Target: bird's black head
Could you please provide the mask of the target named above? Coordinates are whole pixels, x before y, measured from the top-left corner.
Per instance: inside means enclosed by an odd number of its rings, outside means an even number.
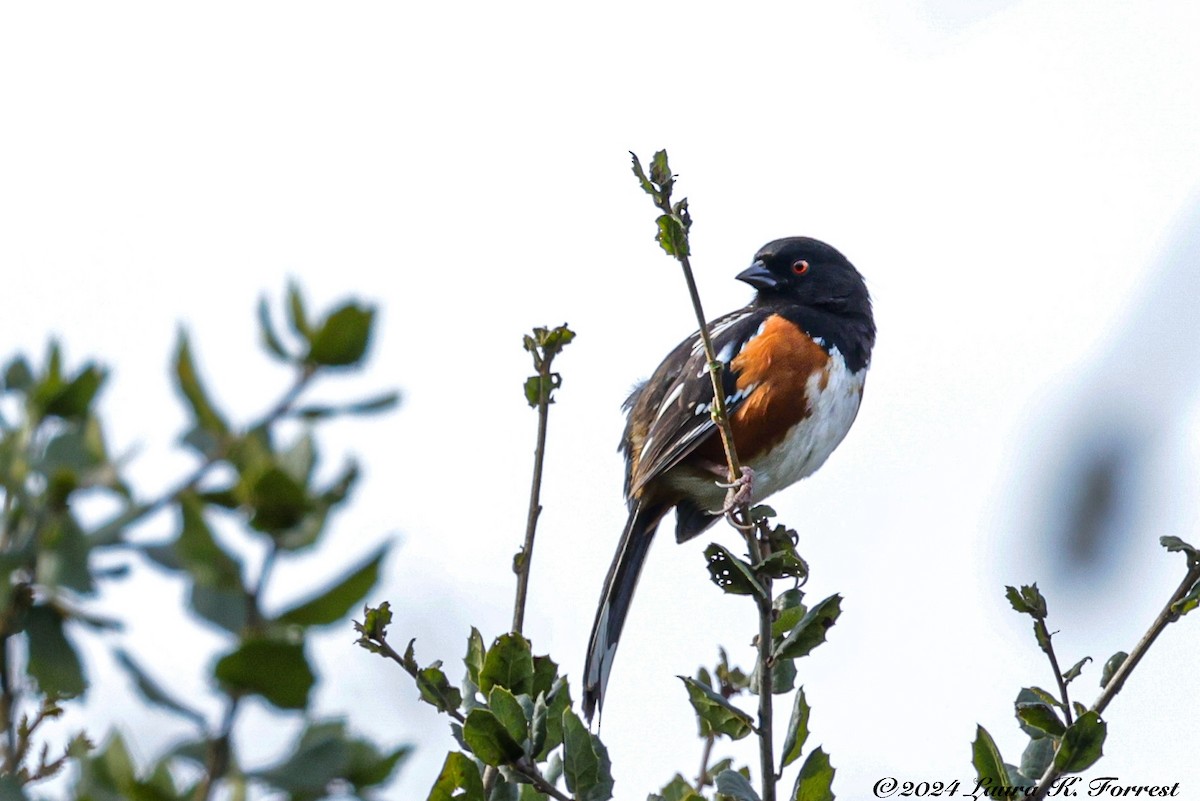
[[[753,264],[736,277],[758,289],[760,299],[767,301],[779,299],[835,313],[871,317],[871,303],[863,278],[842,253],[826,243],[807,237],[790,237],[769,242],[756,253]]]

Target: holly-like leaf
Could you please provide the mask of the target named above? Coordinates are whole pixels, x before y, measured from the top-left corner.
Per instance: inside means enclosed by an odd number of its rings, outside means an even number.
[[[530,721],[526,716],[521,704],[513,694],[505,688],[497,686],[490,691],[488,698],[488,704],[490,709],[514,741],[520,744],[528,737]]]
[[[1063,679],[1064,683],[1068,684],[1080,675],[1085,664],[1093,660],[1089,655],[1080,660],[1071,667],[1067,672],[1063,674]]]
[[[475,755],[487,765],[498,766],[512,763],[524,755],[524,751],[520,743],[511,736],[505,726],[492,711],[480,707],[469,712],[462,730],[464,739]]]
[[[1033,730],[1032,737],[1042,736],[1059,737],[1066,731],[1066,726],[1060,719],[1055,711],[1048,706],[1040,702],[1018,702],[1016,706],[1016,715],[1023,724]]]
[[[459,752],[451,752],[446,757],[442,770],[430,791],[427,801],[484,801],[484,791],[481,774],[476,763],[467,756]]]
[[[715,783],[717,791],[720,795],[725,796],[736,801],[761,801],[760,797],[746,778],[741,773],[727,769],[717,775]]]
[[[1179,538],[1175,536],[1164,536],[1160,538],[1160,542],[1169,552],[1181,552],[1185,554],[1187,558],[1188,567],[1191,568],[1200,563],[1200,550]]]
[[[804,657],[826,640],[826,631],[833,626],[840,615],[841,595],[835,594],[823,600],[809,610],[797,625],[775,648],[774,655],[776,659]]]
[[[1035,584],[1028,586],[1022,586],[1019,591],[1011,586],[1006,586],[1006,596],[1012,606],[1017,612],[1030,615],[1036,620],[1044,620],[1048,614],[1046,601]]]
[[[564,735],[563,774],[568,789],[577,801],[607,801],[612,798],[613,780],[611,773],[611,763],[606,749],[597,736],[591,733],[576,714],[568,708],[562,714],[562,724]]]
[[[832,784],[836,771],[831,765],[829,758],[820,746],[810,753],[802,767],[798,776],[792,797],[793,801],[834,801],[835,797],[832,791]]]
[[[749,564],[733,555],[729,550],[713,542],[706,548],[704,553],[707,560],[711,580],[727,594],[751,595],[761,598],[766,598],[766,591],[755,577]]]
[[[479,678],[479,688],[485,694],[489,694],[494,686],[504,687],[516,695],[524,694],[529,695],[533,691],[534,665],[529,643],[521,634],[512,633],[502,635],[495,640],[491,648],[487,651]]]
[[[773,602],[774,618],[772,626],[772,636],[778,638],[793,630],[807,612],[807,607],[803,604],[804,592],[798,589],[789,589],[777,596]]]
[[[1106,737],[1106,724],[1094,710],[1081,715],[1064,733],[1054,760],[1055,767],[1065,773],[1076,773],[1084,771],[1097,761],[1103,754],[1102,746]]]
[[[800,755],[808,736],[808,723],[811,711],[806,699],[803,687],[797,692],[783,747],[781,770],[794,762]]]
[[[480,674],[485,659],[486,649],[481,635],[477,628],[472,627],[468,640],[467,652],[463,660],[467,670],[467,678],[474,686],[478,687],[480,682]]]
[[[981,726],[977,726],[977,734],[972,746],[972,764],[976,770],[977,778],[988,787],[1001,790],[1012,787],[1004,761],[994,740],[988,732]]]
[[[707,737],[714,734],[723,734],[734,740],[742,739],[753,731],[753,719],[749,714],[734,706],[721,695],[693,679],[679,676],[686,686],[690,701],[697,715],[701,737]]]
[[[1043,775],[1053,759],[1056,746],[1055,740],[1050,737],[1032,738],[1023,753],[1019,769],[1021,775],[1036,781]]]

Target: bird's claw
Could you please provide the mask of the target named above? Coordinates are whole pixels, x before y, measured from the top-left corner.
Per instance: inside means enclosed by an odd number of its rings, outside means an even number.
[[[741,477],[729,483],[717,482],[717,486],[728,490],[722,512],[736,526],[741,526],[736,517],[736,513],[740,507],[747,504],[751,501],[753,489],[754,470],[747,466],[741,466]]]

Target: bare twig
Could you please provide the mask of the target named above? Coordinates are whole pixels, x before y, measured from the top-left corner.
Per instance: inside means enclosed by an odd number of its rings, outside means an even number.
[[[729,485],[743,480],[743,470],[737,454],[726,406],[721,375],[723,364],[716,356],[691,266],[686,243],[687,231],[690,221],[686,213],[686,200],[672,208],[669,183],[673,176],[667,175],[667,185],[660,184],[661,191],[647,190],[663,214],[676,220],[683,235],[684,245],[663,246],[680,263],[696,318],[713,388],[713,401],[710,413],[721,439],[725,451]],[[766,597],[755,597],[759,613],[758,656],[759,693],[758,714],[758,733],[760,745],[760,768],[762,775],[762,801],[775,801],[775,773],[773,748],[772,613],[771,580],[767,577],[760,577]],[[763,561],[763,553],[751,515],[748,500],[737,503],[736,515],[731,510],[726,514],[731,524],[744,535],[751,561],[756,566]],[[738,500],[738,486],[731,486],[727,498],[730,505]],[[635,174],[642,178],[640,165],[635,157]]]
[[[1120,691],[1128,677],[1147,652],[1152,644],[1168,625],[1178,619],[1180,615],[1171,608],[1187,595],[1200,579],[1200,563],[1191,566],[1180,584],[1149,628],[1104,687],[1100,695],[1090,709],[1100,716]],[[1052,761],[1039,781],[1036,791],[1030,797],[1031,801],[1039,801],[1047,796],[1063,773]]]
[[[695,786],[696,794],[701,794],[704,788],[708,783],[709,764],[715,741],[715,735],[710,733],[705,739],[704,747],[702,752],[701,763]]]
[[[540,497],[547,432],[549,405],[550,399],[548,393],[543,393],[538,402],[538,423],[534,467],[532,476],[526,529],[524,541],[516,567],[517,583],[512,626],[512,632],[522,633],[526,603],[529,575],[537,524],[541,512]],[[550,381],[550,359],[542,359],[539,368],[539,377],[545,382]]]

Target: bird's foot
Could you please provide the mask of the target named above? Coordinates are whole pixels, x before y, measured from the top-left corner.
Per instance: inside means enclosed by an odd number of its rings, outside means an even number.
[[[722,512],[735,527],[742,528],[752,525],[752,521],[742,521],[738,519],[737,513],[740,508],[751,501],[753,489],[754,470],[747,466],[741,466],[741,477],[730,483],[717,482],[718,486],[728,490]]]

